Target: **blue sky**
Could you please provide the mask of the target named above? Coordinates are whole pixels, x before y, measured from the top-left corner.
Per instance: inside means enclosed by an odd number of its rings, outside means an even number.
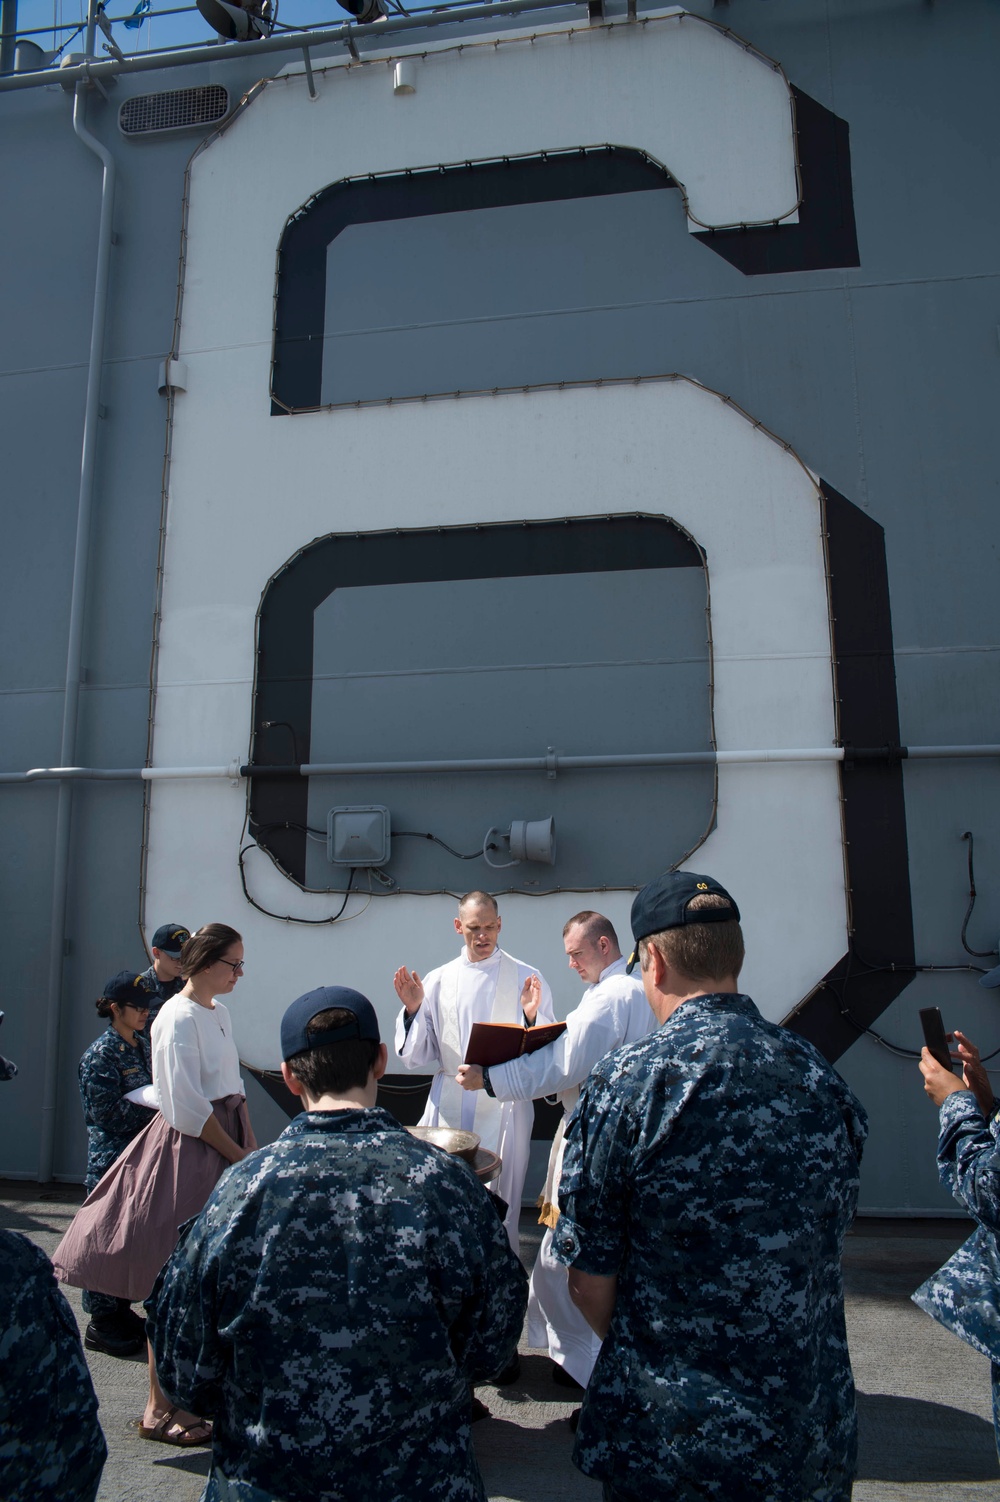
[[[183,0],[153,0],[151,10],[139,30],[130,30],[121,23],[133,10],[138,0],[107,0],[106,13],[114,24],[114,39],[124,54],[165,49],[187,44],[211,43],[216,35],[201,17],[193,3],[185,5]],[[52,31],[53,26],[74,26],[85,20],[86,0],[20,0],[18,11],[18,36],[45,27],[43,32],[30,38],[45,50],[51,51],[60,46],[71,34],[71,30]],[[326,24],[336,25],[348,18],[335,0],[280,0],[277,20],[284,25],[296,26]],[[417,0],[414,5],[402,0],[408,10],[425,8],[429,0]],[[79,50],[80,43],[78,39],[68,43],[67,51]],[[98,34],[98,54],[103,55],[103,38]]]

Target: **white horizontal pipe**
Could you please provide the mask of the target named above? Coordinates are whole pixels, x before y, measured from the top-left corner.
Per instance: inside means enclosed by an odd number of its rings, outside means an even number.
[[[822,748],[776,749],[741,751],[720,751],[715,754],[715,761],[719,764],[743,764],[763,762],[809,762],[842,761],[845,755],[844,748],[838,747]]]
[[[547,757],[303,764],[298,768],[298,776],[364,776],[495,771],[562,771],[649,766],[826,762],[850,759],[852,749],[832,746],[817,748],[763,748],[744,750],[661,753],[656,752],[576,756],[551,755]],[[224,778],[236,780],[243,776],[239,759],[222,766],[118,768],[54,767],[0,773],[0,784],[42,781],[97,780],[103,781],[141,779],[146,781]],[[903,759],[963,759],[1000,757],[1000,744],[898,747]],[[857,754],[870,761],[878,748],[857,748]]]
[[[239,779],[241,763],[238,759],[225,766],[203,767],[147,767],[140,770],[141,779],[148,781],[194,779],[221,778]]]

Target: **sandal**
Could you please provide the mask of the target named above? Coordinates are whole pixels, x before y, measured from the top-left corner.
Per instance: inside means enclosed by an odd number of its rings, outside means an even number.
[[[154,1426],[145,1426],[140,1419],[137,1425],[139,1434],[142,1438],[182,1448],[209,1446],[212,1441],[212,1429],[210,1423],[197,1419],[187,1426],[179,1426],[174,1434],[169,1433],[172,1424],[176,1422],[175,1417],[179,1410],[175,1407],[169,1410]],[[197,1431],[201,1431],[200,1437],[194,1437]]]

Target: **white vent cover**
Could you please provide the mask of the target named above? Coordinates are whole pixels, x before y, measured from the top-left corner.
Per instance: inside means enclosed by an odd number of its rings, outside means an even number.
[[[119,113],[119,126],[122,133],[129,136],[168,132],[215,123],[225,117],[229,108],[228,91],[221,85],[213,84],[163,92],[133,96],[122,103]]]

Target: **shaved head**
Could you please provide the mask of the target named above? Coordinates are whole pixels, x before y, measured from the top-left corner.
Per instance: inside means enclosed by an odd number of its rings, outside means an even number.
[[[579,927],[586,942],[592,944],[602,937],[606,937],[617,951],[620,945],[613,925],[607,917],[593,910],[585,910],[571,917],[565,924],[561,934],[565,938],[572,928]]]
[[[497,916],[499,912],[497,901],[490,893],[480,890],[475,890],[465,894],[459,901],[459,910],[460,914],[467,906],[489,906],[493,911]]]
[[[490,957],[496,949],[501,926],[501,921],[496,900],[491,894],[483,891],[471,891],[460,900],[458,915],[454,921],[455,930],[463,937],[469,962],[477,962]]]

